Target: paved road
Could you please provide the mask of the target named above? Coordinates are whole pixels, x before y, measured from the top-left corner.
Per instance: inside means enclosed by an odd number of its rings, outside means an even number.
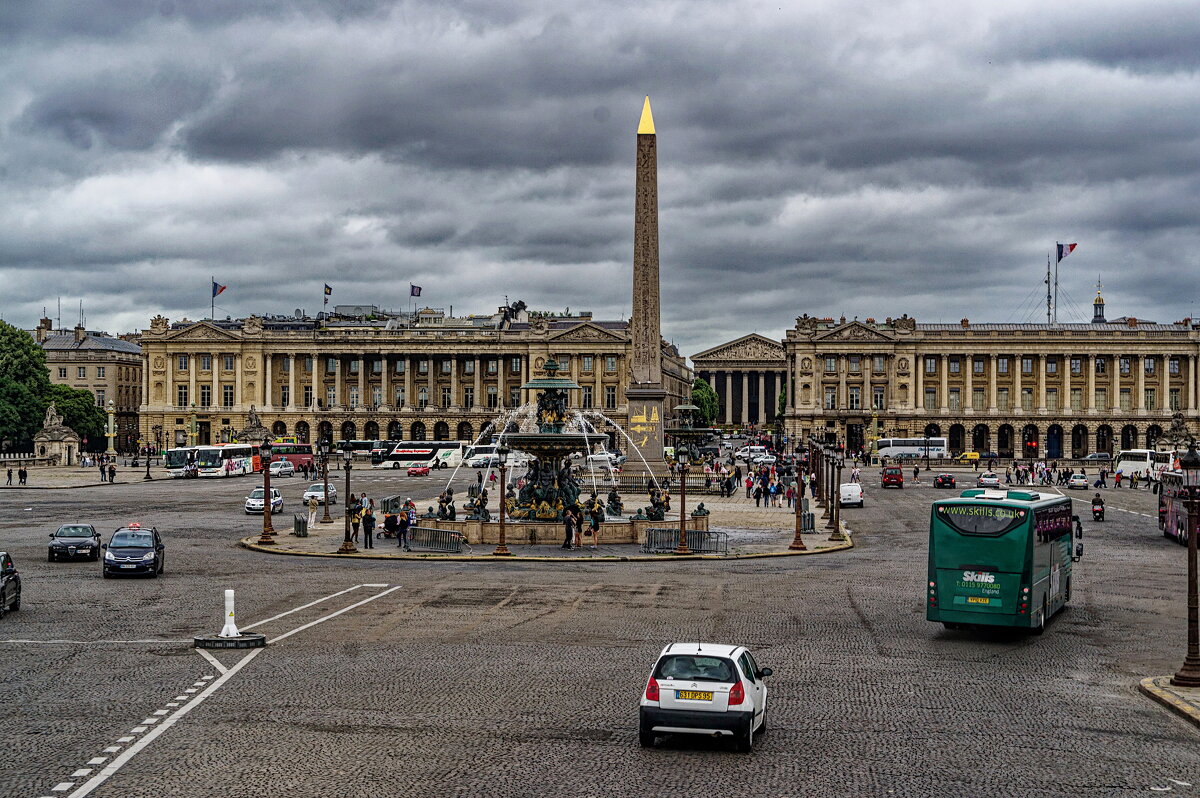
[[[249,480],[170,482],[55,492],[0,492],[0,547],[14,552],[27,583],[23,609],[0,620],[4,680],[0,708],[0,795],[72,795],[112,762],[129,761],[89,794],[99,796],[383,795],[450,796],[755,794],[760,795],[1131,795],[1159,791],[1195,796],[1200,779],[1200,735],[1135,692],[1137,677],[1174,670],[1183,655],[1184,549],[1158,535],[1149,493],[1109,492],[1110,521],[1085,524],[1087,549],[1072,608],[1041,637],[944,631],[923,620],[922,595],[928,504],[937,493],[928,485],[881,492],[868,471],[867,508],[844,512],[860,544],[849,554],[754,562],[550,566],[349,562],[255,555],[232,544],[258,522],[239,513]],[[649,752],[636,746],[636,698],[661,644],[697,638],[748,643],[771,668],[770,731],[747,757],[708,740],[668,739]],[[57,523],[78,518],[108,528],[133,519],[160,525],[168,537],[167,573],[160,580],[101,580],[94,564],[46,564],[43,543]],[[255,628],[278,641],[252,659],[221,655],[225,674],[187,646],[192,634],[220,628],[220,589],[237,587],[242,626],[330,597]],[[380,479],[377,494],[406,491],[405,482]],[[304,485],[284,480],[285,500],[293,506]]]

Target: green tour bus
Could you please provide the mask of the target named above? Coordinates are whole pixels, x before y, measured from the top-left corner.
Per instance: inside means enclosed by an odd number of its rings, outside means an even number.
[[[928,561],[927,619],[951,629],[973,625],[1029,628],[1040,634],[1049,618],[1070,600],[1072,589],[1072,564],[1082,557],[1082,542],[1072,551],[1072,527],[1080,538],[1083,530],[1069,497],[1013,490],[978,489],[964,491],[960,497],[934,501],[931,513]]]

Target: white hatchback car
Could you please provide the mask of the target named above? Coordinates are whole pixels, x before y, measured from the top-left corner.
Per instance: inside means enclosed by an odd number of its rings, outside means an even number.
[[[997,488],[1001,487],[1001,478],[996,472],[986,472],[978,476],[977,483],[977,487],[993,487]]]
[[[323,504],[325,496],[325,486],[321,483],[314,483],[304,492],[302,500],[306,506],[310,499],[316,497],[318,504]],[[337,488],[332,484],[328,484],[328,495],[330,504],[337,504]]]
[[[269,472],[271,477],[295,476],[295,467],[292,462],[285,460],[278,460],[271,463],[269,467]]]
[[[262,486],[254,489],[245,502],[245,512],[248,514],[262,514],[264,511],[264,498],[265,494]],[[271,510],[272,514],[281,512],[283,508],[283,500],[278,489],[271,487]]]
[[[1074,473],[1070,477],[1067,485],[1068,489],[1080,489],[1087,490],[1089,487],[1089,482],[1088,477],[1084,474]]]
[[[771,668],[760,668],[746,647],[699,643],[673,643],[663,649],[652,670],[640,702],[639,715],[639,742],[644,747],[653,747],[657,735],[678,733],[733,737],[738,751],[749,752],[755,735],[766,731],[767,688],[763,680],[772,674]]]

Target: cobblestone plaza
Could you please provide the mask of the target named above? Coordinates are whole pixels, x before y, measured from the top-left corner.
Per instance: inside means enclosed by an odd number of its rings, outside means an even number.
[[[1173,671],[1183,654],[1184,549],[1159,535],[1149,492],[1109,491],[1109,521],[1085,524],[1086,549],[1072,606],[1041,637],[944,631],[924,620],[922,601],[929,502],[938,495],[928,484],[882,493],[867,470],[867,506],[842,513],[856,536],[853,550],[815,556],[734,562],[648,563],[413,563],[269,556],[236,545],[261,523],[240,510],[252,479],[133,482],[104,487],[0,492],[0,530],[25,579],[23,608],[0,620],[6,674],[0,740],[6,752],[0,795],[72,795],[125,756],[119,769],[86,793],[94,796],[328,795],[654,795],[745,790],[762,795],[1134,795],[1155,790],[1194,795],[1200,778],[1196,730],[1135,692],[1140,677]],[[773,671],[769,704],[770,730],[746,756],[719,742],[668,737],[652,751],[637,747],[636,705],[648,668],[663,644],[696,638],[748,644]],[[45,563],[45,536],[66,519],[92,522],[105,532],[133,520],[159,526],[167,541],[166,573],[158,580],[103,580],[95,563]],[[239,626],[266,634],[272,643],[247,662],[241,652],[217,653],[218,667],[191,648],[191,637],[220,629],[222,589],[237,589]],[[437,490],[429,481],[355,471],[355,485],[372,496]],[[791,513],[752,509],[738,511],[786,531]],[[303,484],[280,479],[287,510],[296,509]]]

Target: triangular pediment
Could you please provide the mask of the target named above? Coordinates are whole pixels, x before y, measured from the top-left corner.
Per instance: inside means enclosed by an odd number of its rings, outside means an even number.
[[[785,360],[785,350],[780,342],[755,333],[751,333],[727,343],[719,345],[692,356],[693,361],[700,359],[708,361],[724,361]]]
[[[814,341],[836,342],[844,340],[851,341],[895,341],[894,336],[882,332],[874,327],[862,322],[854,321],[839,326],[814,337]]]
[[[241,341],[241,336],[206,322],[198,322],[188,327],[171,331],[166,334],[166,339],[174,341],[191,341],[195,340],[216,341]]]
[[[548,336],[548,340],[558,342],[590,342],[594,341],[615,342],[625,341],[624,337],[616,333],[589,322],[586,322]]]

